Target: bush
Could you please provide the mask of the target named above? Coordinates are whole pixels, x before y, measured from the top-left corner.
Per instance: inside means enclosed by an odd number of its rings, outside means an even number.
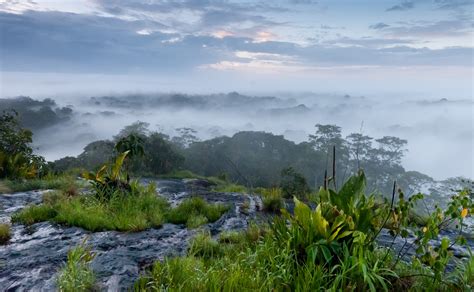
[[[80,245],[68,251],[67,262],[63,268],[59,272],[57,282],[59,291],[69,292],[82,291],[90,291],[94,288],[95,280],[95,276],[93,271],[90,267],[90,262],[94,259],[95,255],[88,245],[87,247],[84,242]]]
[[[0,223],[0,245],[4,245],[5,244],[10,240],[11,236],[10,225],[2,223],[1,225]]]
[[[177,207],[171,210],[167,215],[167,219],[170,223],[179,224],[188,224],[188,221],[192,221],[189,224],[194,227],[197,221],[197,217],[201,217],[201,223],[204,222],[202,217],[206,218],[208,222],[214,222],[218,220],[230,207],[220,204],[214,204],[214,205],[207,203],[204,199],[197,197],[193,197],[185,200]]]

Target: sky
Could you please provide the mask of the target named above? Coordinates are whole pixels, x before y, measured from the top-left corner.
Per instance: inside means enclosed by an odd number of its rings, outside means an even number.
[[[474,106],[473,94],[474,0],[283,0],[263,1],[221,0],[0,0],[0,98],[26,95],[35,98],[53,97],[60,104],[73,100],[76,105],[94,95],[170,92],[201,94],[236,91],[252,95],[274,95],[280,97],[313,95],[303,103],[317,107],[321,95],[338,106],[331,96],[367,96],[365,104],[327,114],[323,112],[298,122],[280,121],[289,127],[311,126],[315,123],[335,123],[351,130],[359,128],[363,121],[371,135],[395,135],[409,139],[409,151],[404,163],[409,169],[417,169],[439,178],[458,175],[474,177]],[[197,126],[198,115],[196,119],[186,120],[191,127]],[[412,104],[436,104],[429,109]],[[175,116],[170,112],[170,125],[176,124]],[[249,124],[236,118],[235,124]],[[131,112],[129,117],[132,121],[137,113]],[[203,112],[203,117],[214,118]]]
[[[336,91],[342,89],[361,93],[374,92],[421,92],[436,95],[454,94],[464,98],[472,97],[473,33],[473,0],[371,0],[319,0],[232,1],[198,0],[160,1],[150,0],[0,0],[1,64],[2,96],[37,92],[83,90],[85,81],[94,80],[90,88],[100,90],[159,90],[192,91],[236,90],[251,91],[290,90]],[[142,80],[142,82],[127,84],[115,81],[128,78]]]

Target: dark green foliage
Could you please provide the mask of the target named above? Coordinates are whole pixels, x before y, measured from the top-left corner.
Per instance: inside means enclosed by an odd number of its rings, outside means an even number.
[[[144,148],[143,149],[144,140],[143,138],[139,136],[134,134],[130,134],[129,136],[123,137],[118,140],[115,146],[115,149],[118,153],[129,152],[128,158],[141,157],[145,155]]]
[[[54,100],[48,98],[41,101],[22,96],[23,97],[4,99],[0,99],[0,112],[6,110],[11,110],[13,109],[19,113],[19,121],[22,127],[34,130],[38,130],[62,123],[68,120],[72,117],[73,113],[72,109],[67,107],[58,107]]]
[[[281,173],[282,177],[280,184],[280,189],[281,187],[283,197],[288,198],[296,197],[299,198],[305,198],[310,191],[310,189],[307,183],[306,179],[302,174],[298,172],[292,167],[284,168]]]
[[[21,127],[18,120],[18,114],[14,111],[4,111],[0,116],[0,178],[20,179],[36,177],[42,175],[46,172],[46,164],[44,158],[40,156],[34,155],[31,147],[32,139],[32,132]]]
[[[185,157],[184,167],[196,173],[206,176],[217,176],[223,173],[227,174],[229,180],[247,187],[258,186],[270,187],[280,184],[280,173],[282,169],[291,165],[305,174],[313,173],[322,166],[318,164],[326,157],[316,153],[308,143],[297,144],[287,140],[282,136],[261,132],[240,132],[231,137],[221,137],[194,143],[182,151]],[[309,176],[314,184],[314,175]]]
[[[184,158],[177,152],[172,144],[168,142],[167,137],[159,133],[152,133],[145,140],[145,157],[142,165],[135,170],[135,172],[142,171],[148,171],[156,175],[168,173],[178,168],[183,164]]]
[[[137,175],[143,174],[150,175],[159,175],[171,172],[180,168],[184,160],[183,156],[179,154],[175,146],[169,142],[169,136],[154,132],[150,133],[147,129],[147,123],[137,122],[122,130],[116,137],[116,142],[110,141],[98,141],[90,143],[84,148],[84,152],[80,154],[77,158],[67,157],[54,162],[54,169],[57,171],[65,171],[74,168],[93,169],[97,169],[114,158],[118,153],[122,153],[126,150],[130,151],[129,157],[127,157],[126,166],[130,174]]]

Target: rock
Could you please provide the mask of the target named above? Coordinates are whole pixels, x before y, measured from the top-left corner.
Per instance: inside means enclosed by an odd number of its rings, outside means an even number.
[[[125,233],[113,231],[101,232],[89,232],[80,228],[60,226],[46,222],[41,222],[28,227],[13,223],[12,230],[13,236],[8,245],[0,247],[0,290],[23,291],[55,291],[57,273],[66,261],[68,250],[82,242],[86,236],[96,255],[91,265],[97,276],[98,285],[101,290],[116,291],[129,289],[138,278],[141,273],[156,260],[161,260],[168,256],[182,255],[186,253],[188,241],[195,232],[179,225],[165,224],[162,228],[133,233]],[[217,221],[202,227],[209,229],[212,234],[217,234],[225,230],[237,230],[246,228],[248,223],[256,214],[255,203],[256,197],[235,193],[215,193],[207,191],[208,185],[202,180],[143,180],[144,185],[155,181],[159,195],[168,199],[172,205],[178,205],[183,199],[193,196],[199,196],[210,202],[218,202],[230,205],[230,210]],[[8,222],[12,213],[32,203],[41,203],[42,192],[27,192],[0,196],[0,220]],[[250,199],[250,205],[247,215],[239,211],[241,205]]]

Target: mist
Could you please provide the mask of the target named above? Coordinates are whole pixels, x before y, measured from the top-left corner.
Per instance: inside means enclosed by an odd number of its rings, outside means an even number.
[[[443,98],[414,94],[393,94],[387,98],[386,93],[361,95],[348,93],[308,92],[268,92],[267,94],[246,92],[216,93],[200,93],[154,92],[150,91],[138,93],[113,93],[106,95],[64,94],[60,96],[52,95],[58,106],[72,108],[73,114],[69,121],[35,131],[34,142],[37,152],[52,161],[66,156],[77,156],[89,142],[101,139],[110,139],[125,126],[137,121],[149,123],[150,130],[162,132],[171,136],[177,135],[176,129],[186,127],[195,129],[200,139],[207,139],[224,135],[230,136],[239,131],[264,131],[281,135],[290,140],[297,142],[307,141],[308,135],[315,132],[314,124],[334,124],[342,127],[343,136],[353,133],[360,133],[376,138],[384,136],[394,136],[408,140],[408,150],[402,163],[407,170],[416,170],[427,174],[437,179],[460,176],[473,178],[473,151],[474,147],[473,126],[473,101],[465,98]],[[49,95],[40,94],[31,98],[40,99]]]

